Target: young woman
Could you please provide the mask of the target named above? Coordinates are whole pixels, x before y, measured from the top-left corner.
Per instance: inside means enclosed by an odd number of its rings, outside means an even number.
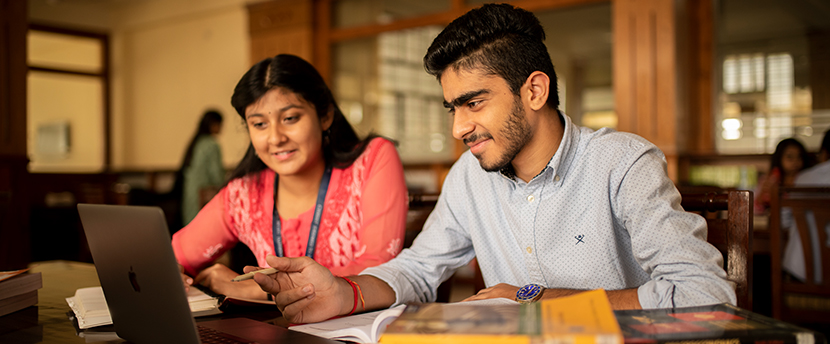
[[[291,55],[280,55],[258,62],[241,78],[230,101],[246,124],[251,141],[246,154],[231,176],[229,182],[199,213],[191,223],[173,236],[173,247],[180,265],[187,274],[194,277],[184,283],[199,283],[220,294],[239,297],[267,299],[267,295],[253,280],[230,282],[237,274],[224,265],[210,263],[239,241],[246,244],[254,254],[260,266],[266,266],[265,257],[271,255],[294,257],[308,255],[338,275],[350,275],[387,261],[399,253],[403,241],[407,208],[407,195],[400,158],[391,142],[373,135],[361,141],[341,112],[319,73],[306,61]]]
[[[771,196],[770,194],[774,185],[783,186],[793,186],[796,176],[800,171],[809,166],[809,155],[803,145],[797,140],[793,138],[788,138],[779,142],[771,158],[771,163],[769,172],[762,182],[759,183],[755,198],[755,214],[765,214],[769,208]]]
[[[221,132],[223,117],[219,112],[214,110],[204,112],[196,133],[187,148],[180,171],[182,182],[182,224],[186,225],[194,218],[201,208],[200,193],[212,188],[218,189],[224,183],[225,173],[222,163],[221,149],[215,137]]]

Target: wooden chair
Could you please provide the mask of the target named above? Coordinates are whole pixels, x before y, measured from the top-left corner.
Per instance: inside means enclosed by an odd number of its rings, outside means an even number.
[[[404,245],[405,248],[411,246],[414,239],[421,231],[426,220],[436,205],[439,195],[435,194],[410,193],[408,197],[408,209],[406,223],[406,227]]]
[[[699,213],[706,218],[708,229],[708,235],[707,240],[721,251],[724,256],[725,268],[728,280],[736,285],[737,306],[748,310],[752,310],[752,256],[753,196],[750,191],[740,190],[722,190],[703,193],[681,193],[682,197],[681,205],[687,211]]]
[[[772,290],[772,314],[774,318],[788,321],[804,323],[830,323],[830,248],[827,244],[829,235],[826,230],[830,224],[830,187],[783,187],[774,189],[771,193],[770,222],[770,235]],[[806,276],[806,280],[801,282],[783,273],[782,266],[783,245],[787,239],[783,237],[782,210],[786,208],[791,211],[802,245]],[[819,256],[821,262],[822,282],[817,284],[814,277],[817,271],[813,261],[814,254]],[[817,235],[820,248],[818,252],[814,252],[810,232]],[[811,228],[808,222],[810,215],[815,219],[815,227]]]

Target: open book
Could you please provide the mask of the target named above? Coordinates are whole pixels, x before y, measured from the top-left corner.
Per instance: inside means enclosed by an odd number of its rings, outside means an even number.
[[[85,329],[98,326],[108,325],[112,324],[111,316],[101,286],[78,289],[73,297],[65,298],[76,317],[80,329]],[[191,311],[194,317],[211,315],[220,313],[218,299],[209,295],[197,288],[189,288],[187,295]]]
[[[405,309],[407,305],[399,305],[389,309],[355,315],[329,320],[318,323],[291,326],[290,329],[311,334],[330,339],[360,343],[377,343],[389,324],[397,318]],[[515,301],[502,298],[490,299],[472,301],[461,303],[465,305],[518,305]]]
[[[292,330],[303,332],[334,340],[362,343],[377,343],[380,336],[385,329],[387,325],[400,315],[404,309],[406,305],[400,305],[395,307],[383,310],[354,315],[325,321],[318,323],[299,325],[288,327]]]

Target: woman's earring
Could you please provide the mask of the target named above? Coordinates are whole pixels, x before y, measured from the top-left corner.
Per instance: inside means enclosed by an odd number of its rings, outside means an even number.
[[[324,145],[328,145],[330,142],[330,140],[331,128],[327,129],[323,132],[323,141]]]

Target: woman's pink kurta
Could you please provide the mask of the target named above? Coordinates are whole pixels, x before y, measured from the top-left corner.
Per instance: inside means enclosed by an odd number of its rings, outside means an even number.
[[[314,259],[336,275],[343,276],[356,274],[369,267],[378,265],[396,256],[402,248],[407,210],[407,193],[400,159],[392,143],[383,139],[374,139],[352,165],[344,169],[333,169],[318,234]],[[266,266],[265,257],[274,254],[272,227],[275,172],[269,168],[258,173],[233,180],[214,197],[187,226],[174,234],[172,243],[178,262],[193,276],[238,242],[246,244],[254,254],[260,266]],[[281,220],[282,240],[285,256],[296,257],[305,255],[314,207],[294,218]]]

